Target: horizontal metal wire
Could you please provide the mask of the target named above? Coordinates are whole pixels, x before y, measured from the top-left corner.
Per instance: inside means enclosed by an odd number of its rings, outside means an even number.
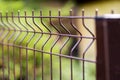
[[[23,30],[16,30],[10,29],[6,31],[18,31],[22,33],[23,32],[34,33],[43,34],[54,35],[66,37],[70,37],[79,38],[92,39],[96,39],[96,37],[83,36],[77,35],[71,35],[73,34],[69,35],[68,34],[64,34],[60,33],[62,34],[56,33],[52,33],[42,32],[34,31],[36,32],[32,31],[27,30],[29,31]],[[3,29],[2,27],[1,29]]]
[[[0,43],[1,44],[8,46],[11,46],[23,49],[32,50],[33,51],[34,50],[38,52],[44,52],[41,54],[45,53],[43,54],[51,54],[57,56],[65,57],[66,58],[70,58],[83,61],[94,63],[96,63],[96,61],[91,60],[87,60],[85,59],[72,56],[69,56],[61,54],[48,52],[42,51],[43,50],[34,49],[27,47],[17,45],[13,44],[9,44],[5,43],[7,44],[3,43]]]
[[[61,18],[74,19],[83,19],[81,18],[90,19],[95,19],[97,17],[93,16],[2,16],[2,18],[6,18],[6,17],[10,18],[14,17],[12,18]]]

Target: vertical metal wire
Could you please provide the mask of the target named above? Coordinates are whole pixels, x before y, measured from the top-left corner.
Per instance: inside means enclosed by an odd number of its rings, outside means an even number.
[[[4,32],[5,28],[4,29],[3,24],[2,22],[1,24],[2,28],[1,29],[0,36],[2,36]],[[0,12],[0,17],[1,23],[2,21],[2,12]]]
[[[32,27],[34,26],[32,26],[28,23],[27,19],[26,15],[27,17],[26,10],[25,13],[25,21],[26,23],[34,32],[27,42],[26,45],[27,48],[30,42],[33,38],[35,35],[35,29]],[[28,49],[26,49],[26,71],[27,69],[26,74],[27,80],[28,80]],[[34,78],[35,80],[35,77]]]
[[[88,49],[90,48],[94,41],[94,37],[91,42],[90,42],[85,50],[84,50],[82,58],[83,58],[83,61],[85,58],[85,56]],[[85,29],[90,33],[93,38],[94,36],[94,35],[88,28],[85,23],[84,18],[82,18],[82,23]],[[82,65],[83,69],[83,80],[85,80],[85,62],[84,60],[83,62],[83,67]],[[84,10],[84,9],[82,9],[82,17],[84,17],[84,13],[85,15]]]
[[[40,39],[42,38],[43,34],[41,34],[40,35],[36,41],[34,43],[34,74],[35,72],[34,77],[37,77],[36,76],[36,71],[35,73],[36,63],[36,54],[35,56],[36,53],[35,52],[36,46]],[[32,20],[35,26],[39,29],[41,33],[43,33],[42,29],[40,27],[38,24],[36,24],[34,17],[34,11],[32,11],[32,17],[33,15]],[[34,78],[34,79],[35,79],[36,78]]]
[[[15,64],[15,60],[16,62],[15,57],[15,48],[14,50],[15,47],[13,45],[13,68],[14,80],[16,80],[16,75],[15,68],[16,70]],[[13,15],[14,17],[13,13],[14,12],[11,13],[12,17],[11,17],[13,21]],[[18,38],[15,39],[14,37],[13,44],[15,44],[15,40]],[[16,30],[15,28],[15,32],[16,34]]]
[[[21,55],[22,51],[21,50],[21,46],[19,49],[19,55],[20,67],[20,80],[22,80],[22,59]],[[22,31],[22,30],[15,22],[13,23],[17,26],[15,27],[18,27],[20,31],[19,35],[19,37]],[[18,12],[18,22],[19,20],[19,10]]]
[[[112,8],[111,13],[112,14],[116,13],[115,12]]]
[[[71,57],[70,62],[70,66],[71,76],[71,80],[73,80],[73,62]],[[73,51],[75,48],[76,47],[73,47],[70,52],[70,56],[72,57]],[[71,17],[72,15],[72,11],[71,9],[69,13],[70,15]],[[72,25],[72,27],[73,27],[73,26]]]
[[[35,50],[34,51],[33,49],[33,53],[34,63],[34,80],[36,80],[36,55]],[[34,11],[32,11],[32,17],[34,17]],[[36,47],[35,42],[33,48],[35,49],[35,47]],[[32,18],[32,21],[34,21],[34,18]],[[38,41],[37,39],[36,42]]]
[[[42,68],[42,80],[44,80],[44,58],[43,51],[41,55]],[[40,17],[42,17],[42,11],[40,11]],[[40,22],[42,23],[42,18],[40,18]],[[43,47],[40,49],[43,50]],[[42,33],[42,35],[43,35],[43,34]],[[45,44],[45,43],[44,42],[44,44]]]
[[[26,49],[26,80],[28,80],[28,49]],[[26,20],[26,11],[24,12],[25,16],[25,22]],[[26,46],[27,48],[27,43]]]
[[[5,28],[4,30],[4,26],[1,30],[0,36],[2,36],[2,33],[3,35]],[[0,11],[0,19],[2,23],[2,13]],[[3,78],[4,80],[4,74],[3,73],[2,80]],[[4,73],[4,71],[2,67],[2,72]],[[1,50],[1,53],[3,53],[3,50]],[[2,46],[3,46],[2,42],[1,45]],[[2,61],[3,63],[3,60]]]
[[[10,61],[10,49],[9,45],[8,46],[7,44],[8,54],[8,79],[10,79],[10,63],[9,65]],[[8,39],[8,43],[7,41],[8,44],[10,43],[10,40],[13,35],[12,33],[11,35]],[[8,18],[8,13],[6,13],[6,20],[9,25]],[[10,33],[10,28],[9,31]]]
[[[70,56],[73,56],[71,55],[75,53],[72,52],[76,49],[74,48],[78,48],[77,47],[80,43],[82,39],[80,37],[78,40],[72,48],[70,52]],[[73,27],[76,32],[77,35],[77,33],[81,36],[83,35],[81,33],[73,23],[73,19],[71,17],[70,22],[71,26]],[[73,63],[72,59],[73,61],[72,57],[70,60],[71,66],[70,64],[71,70],[71,74],[72,78],[71,79],[73,78]],[[72,12],[73,13],[71,8],[70,12],[70,16],[72,16]]]
[[[64,26],[61,20],[61,19],[62,18],[58,18],[60,26],[68,33],[66,34],[71,34],[69,30]],[[60,49],[60,54],[62,54],[62,51],[65,45],[69,42],[70,38],[71,37],[67,37],[67,38],[63,44]],[[60,68],[62,71],[62,60],[60,56]],[[58,11],[58,16],[60,17],[61,15],[61,10]],[[62,72],[60,70],[60,74],[62,77]],[[71,75],[71,80],[72,80],[72,76]]]
[[[60,76],[60,80],[62,80],[62,59],[60,55],[59,58],[59,66],[60,70],[59,68]],[[61,55],[62,53],[62,48],[61,46],[60,53]],[[58,12],[58,17],[60,14],[60,9]],[[59,31],[57,32],[61,34],[61,31],[60,30],[56,30]],[[60,39],[62,37],[60,36],[57,38]],[[58,19],[59,21],[60,23],[60,19]]]
[[[2,69],[3,74],[2,79],[4,80],[5,78],[5,74],[4,67],[5,69],[4,56],[4,44],[3,44],[5,39],[9,33],[9,31],[7,31],[4,35],[2,39],[1,38],[2,46],[2,66],[3,64]],[[7,27],[7,26],[4,22],[2,17],[2,13],[0,13],[1,17],[1,21],[4,26]],[[5,29],[2,30],[5,31]],[[4,33],[4,32],[3,31],[3,33]]]
[[[5,65],[4,64],[4,48],[3,47],[4,45],[2,43],[1,47],[2,45],[2,52],[1,50],[2,54],[2,65]],[[2,66],[2,71],[3,75],[2,73],[2,79],[4,80],[4,67]],[[0,13],[1,17],[1,22],[3,23],[2,17],[2,13]],[[3,27],[3,34],[5,30]],[[1,40],[2,42],[2,39]]]
[[[3,76],[2,75],[3,78],[2,79],[4,80],[4,45],[2,43],[2,66],[3,64],[2,68]]]
[[[98,9],[96,9],[95,12],[95,17],[99,16],[98,15]]]
[[[50,23],[55,30],[60,34],[61,32],[53,23],[51,18],[52,14],[50,10],[49,12],[50,19]],[[57,38],[54,43],[53,43],[51,48],[50,50],[51,54],[54,47],[60,39],[60,36],[57,36]],[[60,61],[59,64],[60,62],[60,80],[62,80],[62,74],[61,76],[62,71],[61,66],[61,57],[59,57]]]
[[[22,37],[20,41],[19,42],[20,47],[21,46],[22,44],[22,43],[27,36],[28,34],[28,30],[24,24],[23,25],[20,19],[20,11],[18,11],[18,20],[21,26],[25,29],[26,33],[25,35],[24,33],[23,39]],[[21,54],[19,55],[20,63],[20,74],[22,74],[22,69],[21,71],[22,67],[22,59]],[[19,49],[20,54],[21,53],[21,48],[23,47],[21,47]],[[21,76],[20,79],[22,79]],[[26,72],[27,74],[27,69]],[[27,80],[27,78],[25,79]],[[27,64],[27,63],[26,62],[26,64]]]
[[[50,34],[46,41],[44,43],[42,47],[42,50],[44,50],[44,48],[48,41],[50,40],[51,36],[51,32],[49,28],[44,24],[42,17],[41,18],[41,24],[47,29]],[[52,53],[50,53],[50,79],[53,80],[53,75],[52,70],[53,72],[52,67]],[[40,16],[42,16],[42,11],[40,11]],[[43,54],[43,53],[42,52],[42,54]]]
[[[20,67],[20,80],[22,80],[22,56],[21,55],[22,51],[20,50],[22,50],[20,46],[19,51],[19,55]],[[20,13],[18,10],[18,22],[20,18],[19,19]],[[21,45],[21,42],[18,44]]]
[[[22,61],[21,56],[21,46],[19,49],[19,54],[20,66],[20,80],[22,80],[22,64],[21,59]],[[14,19],[13,17],[13,21],[12,21],[16,28],[17,27],[19,30],[19,34],[17,31],[18,34],[16,38],[17,41],[17,38],[21,35],[21,31],[22,31],[20,27],[15,23]],[[18,12],[18,16],[19,18],[19,14]]]
[[[16,66],[16,60],[15,51],[15,49],[16,51],[15,46],[13,46],[13,56],[14,68],[14,80],[16,80],[16,69],[15,64]],[[14,25],[12,26],[16,25],[14,26],[19,28],[18,25],[15,24],[14,19],[14,14],[15,13],[11,12],[12,18],[12,22]],[[16,41],[20,34],[20,31],[18,34],[18,31],[13,41],[13,43],[14,45]],[[16,31],[15,30],[15,32],[16,32]],[[21,76],[20,75],[20,77],[21,77]]]
[[[0,29],[0,35],[1,37],[4,31],[4,26],[3,28],[2,24],[0,24],[1,28]],[[0,21],[2,16],[1,13],[0,11],[0,13]]]
[[[2,59],[1,64],[1,68],[2,70],[1,69],[2,72],[1,78],[2,77],[1,79],[3,80],[4,78],[4,66],[3,62],[4,62]],[[3,23],[2,23],[0,25],[1,26],[0,31],[0,36],[2,36],[5,30],[4,25],[3,27]],[[3,49],[3,43],[1,41],[2,41],[2,37],[0,40],[1,43],[0,42],[1,48],[1,55],[2,53],[1,58],[3,59],[3,57],[2,57],[4,52]],[[0,12],[0,21],[2,22],[2,16],[2,12]]]
[[[37,43],[39,42],[43,35],[43,31],[38,24],[35,23],[35,20],[34,17],[32,18],[33,20],[32,20],[35,26],[40,30],[41,33],[37,40],[35,41],[35,43],[34,43],[34,49],[36,49],[36,45],[37,45]],[[37,65],[35,64],[37,62],[34,60],[34,65]],[[35,51],[34,51],[34,59],[35,59]],[[34,11],[32,12],[32,14],[34,16]],[[34,66],[35,67],[35,66]],[[34,70],[35,71],[35,70]],[[35,73],[35,72],[34,72]],[[43,78],[42,79],[43,79]]]

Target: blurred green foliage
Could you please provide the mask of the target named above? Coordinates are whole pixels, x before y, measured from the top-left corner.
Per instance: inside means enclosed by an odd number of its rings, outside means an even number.
[[[31,15],[31,11],[33,10],[37,13],[39,14],[39,11],[42,10],[44,14],[42,15],[48,15],[49,12],[47,11],[52,10],[52,15],[57,15],[59,14],[55,12],[59,9],[63,10],[62,11],[62,15],[68,15],[69,14],[69,10],[75,5],[70,1],[67,3],[65,4],[64,2],[64,5],[58,5],[60,4],[57,5],[55,1],[55,3],[53,2],[47,2],[49,3],[42,2],[38,2],[34,1],[30,2],[22,1],[15,1],[9,0],[11,1],[0,1],[0,10],[4,15],[7,10],[10,14],[13,10],[14,13],[17,13],[18,10],[20,10],[22,14],[24,11],[27,11],[27,15]]]

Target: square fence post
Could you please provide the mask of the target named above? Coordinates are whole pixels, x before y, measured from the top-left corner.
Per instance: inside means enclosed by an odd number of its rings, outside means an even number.
[[[102,17],[97,17],[96,20],[96,30],[97,46],[97,60],[96,71],[97,69],[96,77],[97,79],[95,80],[120,80],[120,15],[116,14],[110,14],[106,15]]]

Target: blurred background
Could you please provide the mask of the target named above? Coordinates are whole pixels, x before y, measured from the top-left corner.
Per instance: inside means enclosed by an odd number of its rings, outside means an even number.
[[[120,1],[118,0],[0,0],[0,8],[2,9],[0,9],[2,12],[11,11],[17,12],[17,10],[23,11],[25,10],[29,11],[34,10],[38,11],[36,10],[42,10],[44,11],[44,15],[45,13],[46,15],[48,10],[52,10],[54,14],[56,14],[57,16],[56,10],[60,9],[63,10],[62,13],[64,15],[68,15],[69,8],[70,9],[74,9],[74,7],[77,7],[78,11],[77,9],[78,12],[81,11],[82,7],[83,8],[87,11],[85,12],[91,14],[89,13],[94,12],[94,11],[97,7],[100,11],[100,15],[101,14],[105,12],[109,12],[112,8],[113,9],[117,12],[119,12],[119,5]]]
[[[73,15],[77,16],[81,16],[82,14],[82,9],[86,10],[85,11],[85,16],[95,16],[95,9],[98,9],[99,12],[98,15],[102,16],[102,15],[111,13],[111,10],[115,10],[113,11],[118,14],[120,13],[120,0],[0,0],[0,12],[2,12],[2,15],[6,15],[6,12],[8,12],[8,15],[11,15],[11,12],[14,12],[14,15],[17,15],[18,10],[20,10],[20,15],[24,15],[24,11],[28,12],[27,13],[27,15],[32,15],[32,12],[30,11],[34,10],[35,11],[35,15],[38,16],[40,15],[39,11],[42,10],[43,12],[43,16],[49,16],[49,10],[53,11],[52,12],[52,16],[58,16],[58,9],[61,9],[61,15],[64,16],[69,16],[69,13],[70,9],[73,9],[74,14]],[[95,80],[96,73],[95,70],[95,64],[91,63],[86,63],[86,80]],[[68,59],[64,59],[63,57],[62,62],[63,66],[63,80],[70,80],[70,69],[69,71],[70,66],[65,67],[67,66],[65,65],[70,65],[70,63]],[[82,71],[81,63],[75,60],[73,64],[74,64],[74,80],[81,80],[83,79],[79,76],[82,76]],[[96,58],[96,43],[95,41],[86,53],[86,59],[95,60]],[[88,45],[85,45],[90,43],[90,40],[83,39],[81,43],[78,48],[76,57],[81,57],[82,54]],[[90,36],[91,38],[91,35],[84,27],[81,20],[75,20],[75,24],[83,36]],[[59,57],[55,57],[54,60],[54,70],[53,72],[54,76],[54,80],[59,80],[59,66],[58,68],[59,64],[58,65],[59,60],[57,58]],[[50,67],[49,63],[48,65],[50,57],[46,56],[45,59],[45,71],[44,73],[46,77],[45,76],[45,80],[50,80],[50,71],[48,67],[49,65]],[[34,55],[29,54],[29,59],[29,80],[33,80],[33,57],[30,57]],[[85,23],[86,25],[95,36],[95,24],[94,20],[91,20],[85,19]],[[41,70],[40,72],[41,66],[40,55],[38,55],[36,59],[37,61],[37,65],[36,70],[38,70],[37,75],[37,80],[41,80]],[[19,63],[16,63],[16,72],[17,79],[18,80],[19,80],[20,76],[20,74],[18,73],[17,72],[20,72],[20,70]],[[26,72],[25,68],[26,63],[27,62],[23,61],[23,80],[25,80]],[[10,80],[13,80],[13,68],[11,68],[11,75]],[[64,53],[68,53],[69,50],[65,48]],[[71,45],[73,41],[72,41],[68,44],[69,46]],[[6,70],[5,74],[8,75],[7,70],[6,68],[5,72]],[[49,46],[48,44],[45,50],[47,50]],[[55,20],[54,22],[57,26],[57,22]],[[24,61],[26,55],[23,55]],[[11,60],[11,65],[13,65],[13,63]],[[2,72],[0,72],[0,77],[2,74]],[[44,23],[49,24],[47,21]],[[62,22],[66,22],[67,24],[67,20]],[[72,34],[76,34],[77,36],[77,32]],[[6,57],[7,55],[7,49],[6,51]],[[26,50],[23,50],[23,54],[25,51]],[[31,53],[33,52],[29,51],[29,53]],[[1,63],[0,63],[1,66],[3,64]],[[12,50],[11,53],[12,55]],[[1,54],[0,56],[1,58]],[[44,39],[43,40],[44,42]],[[17,51],[16,52],[17,54]],[[12,59],[12,56],[11,57]]]

